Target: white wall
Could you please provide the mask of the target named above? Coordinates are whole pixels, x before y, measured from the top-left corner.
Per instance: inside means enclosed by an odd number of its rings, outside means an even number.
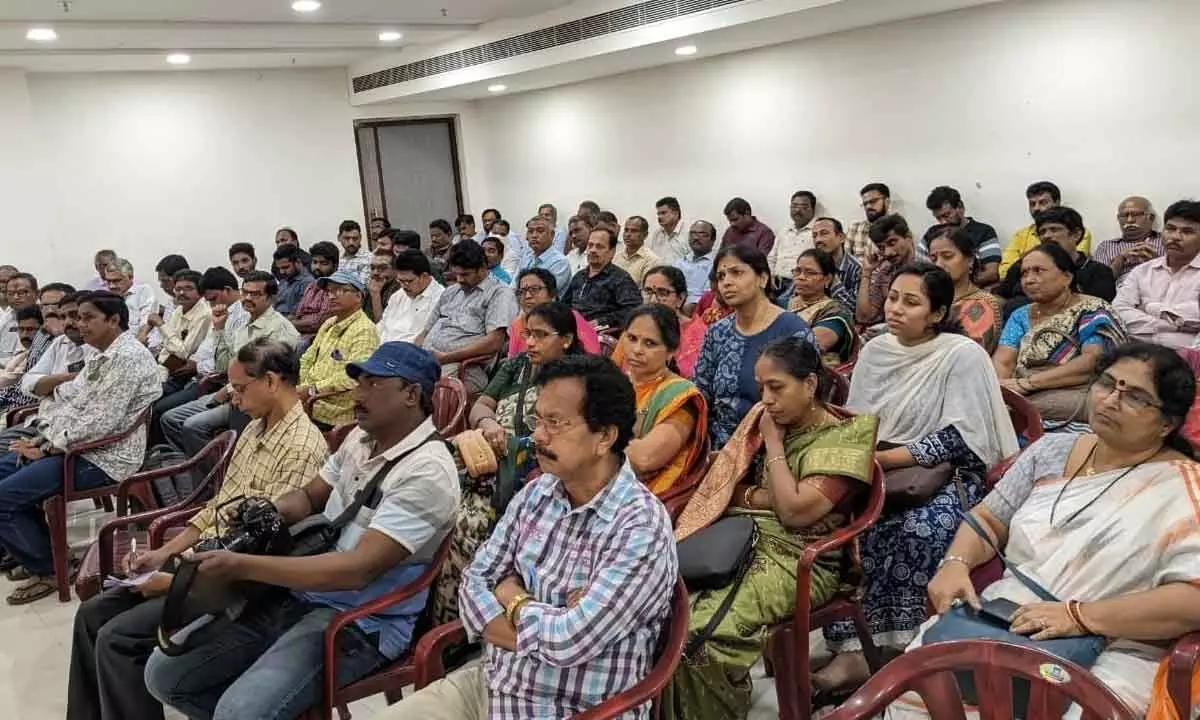
[[[959,187],[971,214],[995,225],[1003,238],[1029,221],[1023,190],[1032,180],[1054,179],[1100,238],[1116,236],[1115,207],[1125,195],[1146,194],[1161,209],[1180,197],[1198,195],[1200,89],[1190,75],[1196,64],[1195,28],[1200,26],[1200,3],[1190,0],[1043,0],[1005,3],[477,103],[489,170],[486,188],[476,188],[477,209],[494,204],[515,218],[548,201],[571,211],[586,197],[623,215],[640,213],[651,219],[658,196],[678,195],[686,216],[720,221],[723,204],[735,194],[748,198],[760,219],[778,228],[786,222],[790,194],[801,187],[814,190],[829,213],[848,221],[860,218],[857,190],[868,181],[887,181],[917,231],[933,222],[923,204],[929,189],[942,183]]]
[[[352,124],[356,118],[462,114],[459,127],[470,130],[470,107],[447,105],[384,105],[355,109],[347,102],[344,70],[338,69],[270,71],[23,75],[17,72],[0,74],[0,259],[33,272],[43,281],[60,280],[81,283],[91,276],[91,255],[97,248],[110,247],[132,260],[140,278],[153,282],[153,265],[167,252],[182,252],[197,269],[227,262],[227,247],[235,241],[250,241],[259,249],[260,267],[268,264],[275,229],[283,224],[296,228],[304,245],[335,237],[337,224],[346,217],[362,220],[362,203]],[[471,157],[469,141],[461,144],[464,162]]]

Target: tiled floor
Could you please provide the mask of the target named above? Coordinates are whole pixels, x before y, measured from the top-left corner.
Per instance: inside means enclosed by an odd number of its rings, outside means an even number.
[[[7,720],[61,720],[65,716],[67,675],[73,618],[78,601],[60,604],[54,596],[20,607],[12,607],[0,602],[0,718]],[[71,508],[73,512],[70,534],[72,544],[81,550],[86,547],[105,517],[103,513],[85,504],[77,504]],[[765,720],[778,717],[773,681],[763,678],[759,666],[754,689],[754,706],[749,720]],[[394,708],[387,710],[381,695],[350,707],[355,720],[378,718],[403,719]],[[7,596],[14,584],[0,577],[0,592]],[[168,712],[168,718],[179,720],[181,715]]]

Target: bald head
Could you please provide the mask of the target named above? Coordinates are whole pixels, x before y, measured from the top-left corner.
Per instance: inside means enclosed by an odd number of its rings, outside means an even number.
[[[1155,213],[1151,203],[1147,198],[1139,196],[1131,196],[1122,201],[1118,207],[1117,218],[1121,228],[1123,239],[1127,241],[1141,241],[1148,237],[1153,230],[1155,221]]]

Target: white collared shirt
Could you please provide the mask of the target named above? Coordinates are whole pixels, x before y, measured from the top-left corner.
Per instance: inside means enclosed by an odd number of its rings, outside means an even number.
[[[148,316],[154,312],[159,304],[157,296],[152,288],[145,284],[138,283],[131,286],[123,296],[129,312],[129,330],[135,334],[145,323]]]
[[[661,225],[656,224],[646,243],[650,250],[665,264],[669,265],[692,254],[689,242],[690,223],[681,216],[673,231],[664,230]]]
[[[0,364],[5,363],[21,350],[21,345],[14,311],[10,308],[0,309]]]
[[[412,342],[426,327],[430,316],[445,288],[432,278],[426,288],[417,297],[411,297],[402,290],[392,295],[377,326],[381,343],[395,341]]]
[[[81,367],[85,360],[96,352],[94,348],[85,344],[77,345],[65,335],[59,335],[53,340],[39,359],[22,377],[19,384],[22,391],[29,395],[36,396],[34,389],[38,381],[49,375],[65,374],[72,371],[72,366]]]
[[[814,247],[811,226],[811,221],[808,225],[798,229],[793,224],[777,233],[775,242],[768,256],[768,261],[772,274],[790,277],[795,266],[797,260],[802,253]]]

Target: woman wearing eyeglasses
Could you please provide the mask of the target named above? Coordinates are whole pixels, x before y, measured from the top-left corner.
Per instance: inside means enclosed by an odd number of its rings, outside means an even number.
[[[508,357],[515,357],[526,350],[527,344],[523,335],[526,314],[535,306],[557,300],[558,294],[557,281],[551,272],[543,268],[529,268],[520,272],[515,290],[521,311],[511,324],[508,333],[509,344]],[[575,336],[578,338],[583,351],[589,354],[599,354],[601,350],[599,338],[593,326],[577,311],[572,310],[576,321]]]
[[[1030,446],[971,514],[1001,547],[1011,568],[977,597],[969,573],[996,555],[968,524],[962,524],[927,589],[936,612],[944,613],[959,601],[978,608],[981,602],[1003,598],[1019,605],[1012,618],[1011,630],[1038,640],[1094,635],[1108,639],[1091,672],[1119,696],[1139,718],[1166,701],[1165,673],[1159,664],[1172,640],[1200,628],[1200,471],[1191,446],[1178,433],[1197,390],[1192,370],[1177,354],[1161,346],[1137,342],[1120,348],[1100,360],[1097,377],[1086,394],[1091,435],[1050,434]],[[917,696],[906,696],[889,708],[888,718],[924,711]],[[1012,572],[1014,567],[1047,589],[1060,602],[1042,602]]]
[[[682,313],[688,294],[687,280],[681,270],[672,266],[658,266],[649,270],[643,279],[642,290],[644,301],[648,304],[659,304],[668,308],[676,315],[679,325],[679,345],[673,352],[678,374],[686,379],[691,377],[708,326],[698,312],[690,318]],[[627,372],[624,342],[618,342],[611,356],[612,361]]]
[[[793,273],[794,293],[788,308],[811,326],[825,366],[837,367],[849,362],[855,345],[854,318],[852,312],[830,294],[830,288],[838,277],[836,265],[829,254],[819,249],[808,249],[798,257]]]
[[[570,308],[560,302],[546,302],[531,308],[525,314],[522,332],[526,350],[503,362],[470,411],[469,423],[472,430],[462,433],[453,441],[468,471],[462,476],[462,498],[449,557],[438,581],[434,612],[438,623],[457,619],[457,590],[462,571],[470,562],[477,548],[487,537],[493,522],[536,464],[532,451],[532,417],[538,393],[535,377],[542,365],[567,355],[584,352],[575,334],[576,320]],[[472,472],[476,459],[490,451],[495,467],[492,472]]]

